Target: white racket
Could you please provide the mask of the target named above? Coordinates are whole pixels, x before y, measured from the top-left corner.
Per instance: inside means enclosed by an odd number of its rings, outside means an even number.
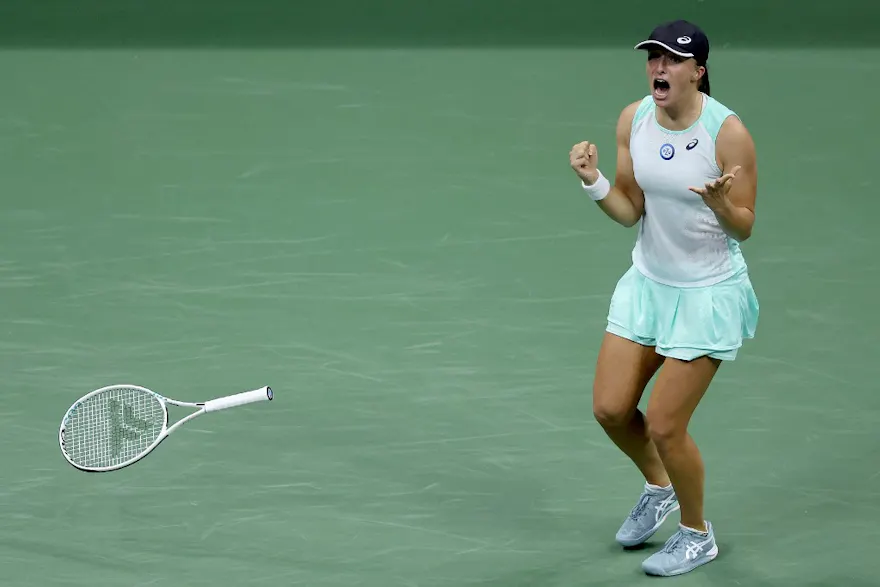
[[[132,464],[148,455],[167,437],[185,423],[203,414],[260,401],[273,400],[273,392],[268,386],[199,403],[182,402],[164,397],[146,388],[135,385],[111,385],[90,392],[75,402],[64,415],[59,432],[59,442],[62,453],[69,463],[78,469],[89,472],[102,472],[118,470]],[[168,404],[199,409],[169,427]]]

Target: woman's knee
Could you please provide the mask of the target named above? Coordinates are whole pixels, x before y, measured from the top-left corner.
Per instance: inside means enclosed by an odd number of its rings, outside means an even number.
[[[687,435],[687,422],[675,417],[675,416],[655,410],[649,409],[646,418],[648,433],[651,439],[661,452],[666,446],[673,445],[685,439]]]
[[[596,381],[593,388],[593,417],[604,429],[626,427],[633,417],[637,408],[638,394],[624,388]]]
[[[707,357],[688,362],[673,360],[668,362],[660,373],[648,405],[646,417],[649,435],[660,451],[666,446],[676,445],[687,438],[688,425],[695,410],[709,386],[718,367],[718,362]]]
[[[603,403],[594,401],[593,406],[593,414],[596,421],[604,428],[618,428],[627,426],[634,415],[634,410],[628,407],[619,404]]]
[[[628,340],[606,333],[599,353],[595,378],[593,384],[593,417],[605,428],[613,428],[627,426],[636,414],[638,404],[646,386],[664,360],[650,348],[642,346]]]

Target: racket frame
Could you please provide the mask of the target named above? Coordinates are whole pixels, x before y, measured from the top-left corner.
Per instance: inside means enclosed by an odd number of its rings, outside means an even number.
[[[221,410],[258,401],[273,400],[274,394],[269,385],[252,390],[201,402],[187,402],[166,397],[143,386],[131,384],[112,384],[94,390],[82,396],[70,406],[63,417],[59,430],[59,444],[62,454],[70,465],[84,472],[103,472],[116,471],[129,466],[149,455],[159,444],[185,423],[208,412]],[[163,414],[162,428],[156,439],[145,449],[128,460],[118,464],[104,467],[85,467],[73,461],[64,448],[64,434],[69,417],[74,409],[91,397],[113,390],[114,389],[134,389],[152,396],[158,401],[162,408]],[[197,409],[168,427],[169,416],[168,405],[187,408]]]

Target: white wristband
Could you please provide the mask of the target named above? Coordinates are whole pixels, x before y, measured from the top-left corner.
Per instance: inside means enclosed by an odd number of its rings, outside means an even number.
[[[611,189],[610,183],[599,170],[599,176],[595,183],[591,185],[586,185],[582,180],[582,186],[584,190],[593,201],[601,201],[607,196]]]

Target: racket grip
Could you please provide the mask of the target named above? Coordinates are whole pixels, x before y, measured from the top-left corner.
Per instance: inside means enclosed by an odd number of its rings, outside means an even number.
[[[204,403],[204,408],[205,412],[217,411],[255,402],[273,400],[273,392],[269,386],[265,386],[258,389],[253,390],[210,400]]]

